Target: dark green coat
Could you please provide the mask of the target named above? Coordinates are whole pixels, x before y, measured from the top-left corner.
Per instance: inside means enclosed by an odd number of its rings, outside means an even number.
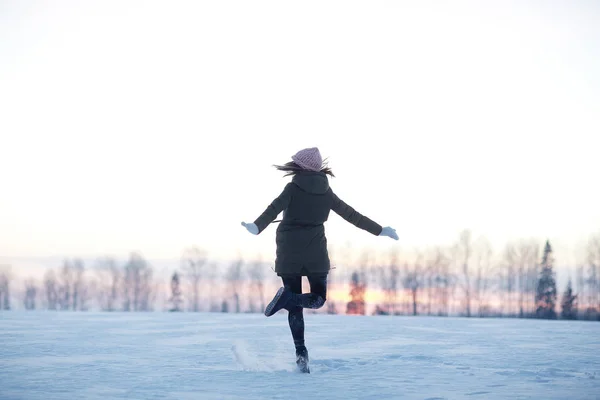
[[[374,235],[379,235],[383,229],[380,225],[359,213],[340,199],[336,195],[329,186],[327,177],[323,172],[301,171],[293,177],[292,181],[286,185],[282,192],[254,222],[257,226],[260,234],[283,210],[283,218],[276,231],[276,254],[275,271],[279,276],[288,275],[310,275],[327,274],[330,269],[330,264],[324,227],[324,223],[332,210],[357,227],[369,232]]]

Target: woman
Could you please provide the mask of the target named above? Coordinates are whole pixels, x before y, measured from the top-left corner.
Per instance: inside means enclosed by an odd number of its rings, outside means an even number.
[[[265,310],[265,315],[269,317],[282,309],[288,310],[288,321],[296,349],[296,362],[301,371],[309,373],[308,362],[308,354],[304,339],[304,329],[303,308],[317,309],[322,307],[326,300],[327,278],[330,267],[324,224],[332,210],[357,227],[374,235],[386,236],[399,240],[395,230],[390,227],[383,227],[359,213],[339,198],[330,188],[327,175],[334,176],[330,168],[324,165],[318,147],[304,149],[292,156],[292,161],[282,166],[274,166],[279,170],[287,172],[284,176],[294,176],[281,193],[253,223],[241,222],[251,234],[259,235],[283,210],[283,217],[276,231],[276,251],[275,272],[282,278],[283,284]],[[307,276],[310,286],[310,293],[302,294],[302,276]]]

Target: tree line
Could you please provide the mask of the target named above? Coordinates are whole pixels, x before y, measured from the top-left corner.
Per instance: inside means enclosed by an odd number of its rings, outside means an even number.
[[[259,261],[245,262],[241,257],[232,261],[224,270],[209,260],[205,251],[195,246],[184,250],[179,267],[174,270],[170,279],[169,297],[162,308],[157,308],[157,299],[165,292],[164,279],[156,274],[156,268],[139,253],[133,252],[125,262],[119,262],[115,257],[104,257],[96,260],[87,267],[81,258],[65,259],[60,267],[48,269],[41,279],[29,278],[21,282],[22,287],[11,293],[15,286],[9,268],[0,266],[0,309],[5,310],[13,309],[71,311],[87,311],[91,310],[131,312],[157,311],[168,307],[168,311],[183,311],[258,312],[264,309],[266,264]]]
[[[316,312],[364,315],[413,315],[483,317],[503,317],[600,320],[600,235],[592,236],[589,240],[585,262],[575,267],[575,276],[568,279],[562,288],[557,284],[552,246],[549,240],[542,244],[532,240],[521,240],[509,243],[495,257],[488,241],[484,237],[474,240],[470,231],[464,230],[452,246],[439,246],[402,258],[396,251],[382,256],[367,249],[351,260],[348,249],[340,249],[331,255],[336,267],[329,276],[329,291],[336,289],[346,296],[329,296],[326,307]],[[134,312],[138,311],[207,312],[262,312],[274,288],[280,285],[279,279],[269,268],[270,264],[257,260],[248,261],[238,257],[223,267],[208,259],[207,252],[197,246],[184,249],[178,268],[174,268],[168,279],[156,275],[155,267],[138,253],[131,253],[127,261],[119,262],[113,257],[100,258],[87,267],[81,259],[65,259],[61,266],[47,270],[41,281],[30,277],[15,288],[9,269],[0,270],[0,311],[12,308],[83,311],[92,310]],[[164,300],[157,306],[159,295]]]
[[[600,235],[592,236],[587,245],[585,262],[576,266],[575,285],[571,276],[566,281],[561,292],[556,279],[553,251],[550,241],[541,244],[533,240],[521,240],[509,243],[495,259],[490,244],[485,238],[473,239],[470,231],[464,230],[454,244],[447,248],[437,247],[417,254],[410,260],[401,261],[395,256],[390,257],[388,263],[367,263],[368,254],[364,254],[361,266],[352,271],[350,279],[350,300],[346,306],[346,314],[366,314],[366,297],[370,287],[378,287],[383,293],[383,300],[376,304],[373,314],[384,315],[431,315],[442,316],[457,315],[467,317],[502,317],[600,320]]]

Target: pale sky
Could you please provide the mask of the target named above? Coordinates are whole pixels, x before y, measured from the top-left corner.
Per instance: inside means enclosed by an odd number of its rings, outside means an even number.
[[[599,140],[600,134],[600,4],[593,1],[493,1],[486,2],[380,1],[83,1],[42,2],[17,0],[0,2],[0,255],[5,257],[123,255],[136,249],[147,257],[178,258],[185,246],[203,246],[215,257],[235,256],[237,251],[274,257],[275,224],[258,237],[250,235],[239,223],[256,219],[288,181],[271,164],[287,162],[301,148],[318,146],[337,176],[330,181],[334,191],[351,206],[383,225],[395,227],[401,240],[375,237],[354,227],[333,213],[325,228],[331,245],[347,243],[384,250],[450,244],[464,227],[489,238],[498,253],[508,240],[530,237],[553,240],[558,259],[569,259],[590,234],[600,232]]]

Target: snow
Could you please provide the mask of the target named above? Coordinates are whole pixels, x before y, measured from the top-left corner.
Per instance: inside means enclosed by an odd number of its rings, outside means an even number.
[[[373,399],[596,399],[600,398],[600,324],[594,322],[542,321],[538,320],[326,315],[306,314],[306,338],[311,360],[311,375],[295,373],[294,352],[285,310],[269,318],[259,314],[183,313],[80,313],[58,312],[0,312],[0,399],[271,399],[345,399],[350,398]]]

